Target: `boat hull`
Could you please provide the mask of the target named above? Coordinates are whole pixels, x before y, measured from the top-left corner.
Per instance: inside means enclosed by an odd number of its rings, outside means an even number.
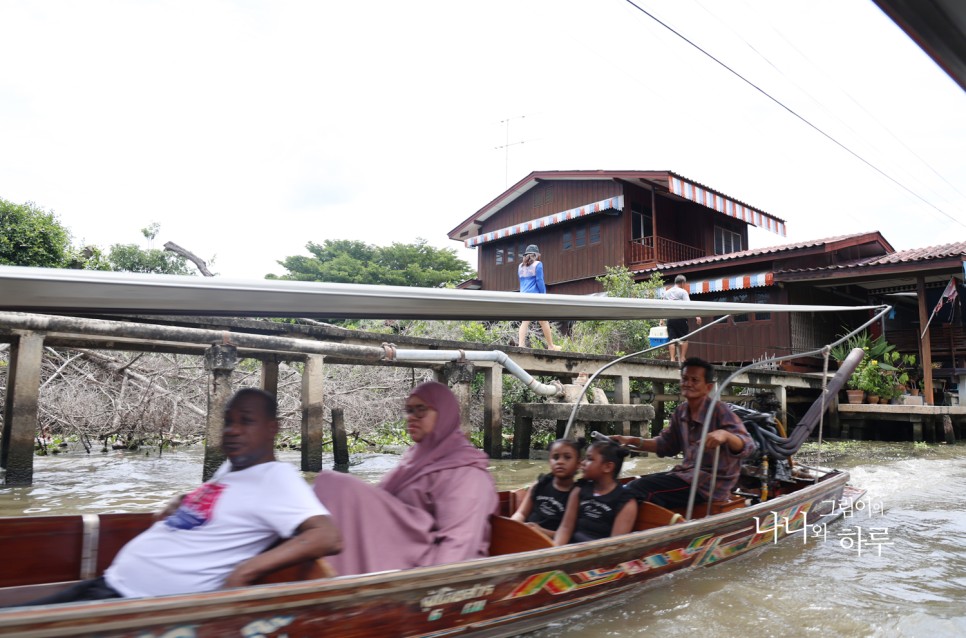
[[[532,630],[613,598],[617,594],[642,587],[667,574],[686,569],[711,566],[774,543],[791,533],[834,517],[848,480],[848,473],[830,471],[813,484],[771,501],[705,518],[608,539],[427,568],[291,583],[268,585],[199,594],[13,609],[0,612],[0,634],[42,637],[93,635],[105,637],[178,638],[214,636],[425,636],[509,636]]]

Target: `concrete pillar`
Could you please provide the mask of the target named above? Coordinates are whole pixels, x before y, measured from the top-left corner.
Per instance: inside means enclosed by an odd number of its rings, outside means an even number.
[[[324,425],[323,379],[323,355],[307,355],[302,376],[301,396],[302,408],[301,439],[301,470],[317,472],[321,470],[323,453],[322,448]]]
[[[475,373],[475,365],[465,362],[447,362],[443,367],[443,376],[456,398],[460,406],[460,421],[462,430],[468,437],[472,430],[470,415],[470,402],[471,386]]]
[[[514,437],[512,445],[512,458],[517,459],[528,459],[531,442],[531,438],[533,425],[533,418],[525,416],[515,416],[514,423]]]
[[[205,367],[210,372],[208,390],[208,407],[206,425],[206,439],[202,481],[210,479],[226,458],[221,448],[224,423],[224,412],[232,393],[231,384],[231,375],[237,363],[237,348],[229,344],[212,345],[205,353]]]
[[[615,378],[614,397],[614,403],[623,405],[627,405],[631,403],[630,398],[630,378],[627,376],[620,376]],[[631,421],[624,421],[620,423],[620,434],[626,436],[630,435],[631,431]]]
[[[783,421],[787,421],[788,407],[786,386],[781,385],[773,387],[777,399],[780,405],[781,413]],[[790,428],[790,424],[786,423],[786,429]]]
[[[36,431],[39,402],[40,377],[44,336],[38,333],[14,331],[19,337],[11,344],[7,377],[2,443],[0,443],[0,466],[6,468],[4,485],[28,485],[32,484],[33,458],[33,444]]]
[[[344,421],[344,410],[341,408],[332,408],[331,413],[332,422],[331,425],[331,430],[334,458],[334,463],[333,470],[341,472],[348,472],[349,464],[349,456],[347,440]]]
[[[502,366],[495,365],[484,368],[483,422],[484,439],[483,444],[484,450],[490,458],[497,459],[502,458],[502,376],[503,370]]]
[[[664,429],[664,422],[667,417],[666,415],[665,402],[655,399],[653,405],[655,409],[655,416],[650,429],[650,436],[656,436]],[[666,388],[664,383],[654,382],[652,384],[654,395],[665,395]]]
[[[271,359],[263,360],[261,363],[260,388],[276,397],[278,393],[279,363],[277,359],[273,357]]]

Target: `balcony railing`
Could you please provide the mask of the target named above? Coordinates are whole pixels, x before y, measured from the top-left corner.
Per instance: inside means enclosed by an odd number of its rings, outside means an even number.
[[[669,263],[694,259],[706,256],[707,252],[702,249],[660,237],[649,236],[631,240],[629,244],[627,260],[630,265],[646,264]]]

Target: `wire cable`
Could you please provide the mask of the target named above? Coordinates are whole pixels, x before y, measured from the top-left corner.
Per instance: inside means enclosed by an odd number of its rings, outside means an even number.
[[[677,36],[770,100],[815,131],[914,197],[955,223],[966,228],[966,224],[935,205],[866,159],[782,102],[754,83],[675,29],[639,5],[633,0],[624,0],[629,4]]]

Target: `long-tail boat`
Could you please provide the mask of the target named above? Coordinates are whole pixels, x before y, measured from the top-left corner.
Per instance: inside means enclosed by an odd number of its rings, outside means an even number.
[[[500,493],[500,511],[493,514],[489,558],[415,569],[346,576],[333,575],[322,560],[291,567],[254,586],[197,594],[0,609],[0,635],[47,637],[68,636],[179,638],[213,636],[510,636],[533,630],[597,605],[677,571],[710,566],[771,545],[790,536],[803,540],[842,514],[842,503],[860,496],[843,471],[794,465],[788,459],[806,437],[863,355],[855,350],[802,420],[787,437],[758,414],[741,413],[761,449],[744,469],[739,487],[729,500],[673,511],[646,502],[640,507],[633,533],[555,548],[547,537],[509,518],[519,494]],[[488,302],[464,291],[396,291],[383,287],[318,285],[289,282],[251,282],[247,285],[186,278],[145,278],[0,268],[0,310],[55,312],[195,312],[280,315],[279,307],[296,316],[372,316],[381,302],[400,316],[445,316],[453,318],[518,318],[533,315],[532,306],[519,304],[520,295],[488,294]],[[145,513],[3,518],[0,523],[3,568],[0,572],[0,606],[11,606],[47,595],[80,580],[102,574],[122,545],[151,524],[153,516]],[[664,301],[577,298],[546,294],[558,315],[573,318],[684,316],[748,311],[744,304],[670,304]]]

